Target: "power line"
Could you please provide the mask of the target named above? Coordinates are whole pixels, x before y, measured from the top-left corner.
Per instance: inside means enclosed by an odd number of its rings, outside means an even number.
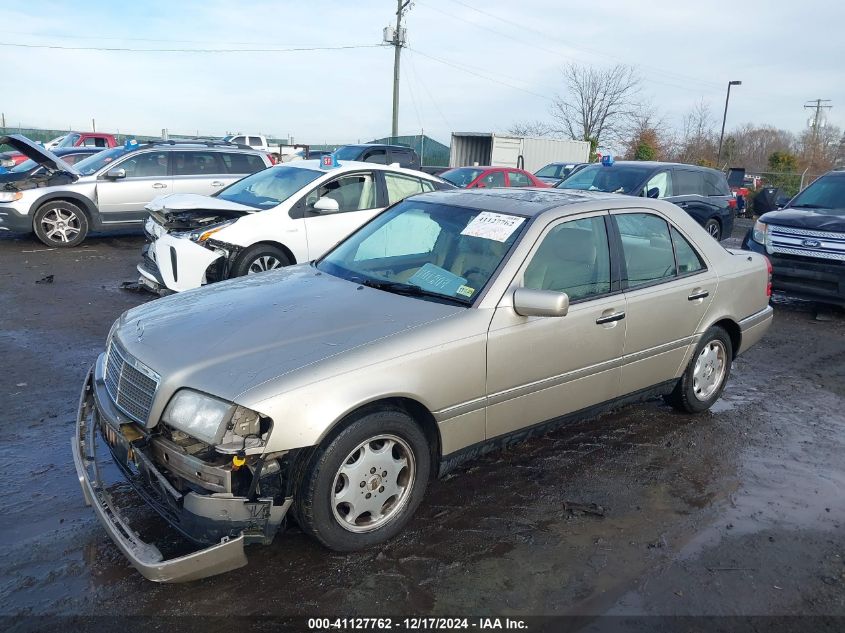
[[[427,85],[417,70],[414,59],[414,55],[412,50],[409,46],[408,48],[410,64],[415,79],[423,88],[432,104],[439,115],[446,124],[449,129],[453,127],[442,111],[430,90],[428,89]]]
[[[44,49],[90,51],[123,52],[187,53],[264,53],[276,53],[344,50],[368,48],[381,48],[383,44],[352,45],[321,47],[264,48],[236,49],[202,49],[180,48],[141,48],[119,47],[84,47],[52,45],[28,44],[0,42],[0,46],[34,49]]]

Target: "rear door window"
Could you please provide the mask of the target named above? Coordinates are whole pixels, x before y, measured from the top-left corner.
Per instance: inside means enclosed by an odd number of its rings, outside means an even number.
[[[532,185],[530,179],[524,174],[520,172],[516,171],[509,171],[508,176],[509,182],[511,187],[527,187]]]
[[[220,154],[227,173],[234,174],[251,174],[262,170],[266,168],[265,164],[259,156],[253,154],[224,152]]]
[[[414,177],[386,172],[384,174],[388,197],[388,204],[392,204],[412,195],[420,193],[424,191],[422,181]]]
[[[226,170],[219,159],[219,155],[213,152],[205,151],[182,151],[178,152],[173,152],[173,176],[196,176],[220,174],[226,173]]]
[[[627,270],[627,279],[629,287],[636,287],[670,279],[676,276],[676,267],[672,241],[667,221],[652,214],[640,213],[614,215],[621,238],[625,265]]]
[[[678,196],[695,195],[705,195],[704,181],[702,172],[698,171],[680,169],[675,171],[674,178],[674,185],[675,191],[674,195]]]

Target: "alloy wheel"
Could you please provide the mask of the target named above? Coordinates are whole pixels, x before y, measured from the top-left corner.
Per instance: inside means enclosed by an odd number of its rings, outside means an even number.
[[[79,235],[81,227],[80,220],[74,212],[64,209],[58,208],[54,208],[47,211],[41,220],[41,225],[44,233],[47,238],[52,241],[57,242],[69,243]]]
[[[271,255],[264,255],[255,259],[250,265],[246,274],[254,274],[264,272],[270,270],[281,268],[282,264],[277,258]]]
[[[360,443],[347,457],[335,475],[331,503],[334,517],[343,528],[356,533],[370,532],[380,528],[401,512],[410,498],[416,474],[416,463],[410,446],[402,439],[394,435],[379,435]]]
[[[706,401],[717,391],[724,379],[727,368],[727,350],[721,340],[712,340],[703,348],[697,357],[693,372],[693,392],[698,401]]]

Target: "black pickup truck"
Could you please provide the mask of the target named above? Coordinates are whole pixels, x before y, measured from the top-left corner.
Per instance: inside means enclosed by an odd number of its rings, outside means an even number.
[[[845,306],[845,171],[839,170],[826,173],[788,202],[784,208],[763,214],[745,236],[742,248],[767,255],[773,268],[772,284],[774,289],[796,297]]]

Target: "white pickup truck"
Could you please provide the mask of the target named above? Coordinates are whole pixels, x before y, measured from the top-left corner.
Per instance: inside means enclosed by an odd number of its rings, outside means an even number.
[[[232,135],[228,135],[223,138],[224,141],[235,144],[245,145],[255,150],[266,152],[272,155],[275,162],[289,162],[292,160],[300,160],[304,158],[301,146],[278,144],[270,143],[266,136],[258,134],[247,134],[240,133]]]

